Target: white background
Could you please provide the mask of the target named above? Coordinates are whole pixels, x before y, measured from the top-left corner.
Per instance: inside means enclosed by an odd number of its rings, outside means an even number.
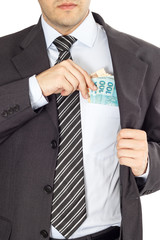
[[[102,15],[106,22],[110,25],[118,30],[122,31],[143,39],[151,43],[160,47],[160,0],[109,0],[91,0],[91,5],[90,9]],[[37,0],[0,0],[0,36],[6,35],[20,30],[33,24],[37,23],[40,15],[40,8]],[[158,192],[141,198],[142,202],[143,216],[144,236],[144,240],[160,239],[160,229],[159,225],[160,217],[160,190]]]

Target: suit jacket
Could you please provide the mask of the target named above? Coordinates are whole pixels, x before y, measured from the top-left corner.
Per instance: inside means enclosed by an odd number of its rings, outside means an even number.
[[[49,237],[51,207],[54,172],[57,154],[58,133],[57,112],[55,98],[54,94],[49,97],[49,104],[36,111],[32,110],[29,97],[29,91],[28,78],[33,75],[42,72],[50,67],[41,22],[36,25],[28,28],[15,34],[0,38],[0,240],[33,240],[48,239]],[[108,26],[99,15],[94,13],[94,17],[97,22],[103,26],[107,34],[113,63],[117,92],[119,102],[121,127],[124,128],[143,129],[147,132],[149,148],[150,172],[148,177],[146,183],[134,177],[129,167],[121,166],[120,170],[121,204],[122,220],[121,235],[121,239],[126,240],[142,240],[142,219],[140,197],[142,195],[151,193],[160,189],[160,93],[160,50],[154,46],[139,39],[117,31]]]

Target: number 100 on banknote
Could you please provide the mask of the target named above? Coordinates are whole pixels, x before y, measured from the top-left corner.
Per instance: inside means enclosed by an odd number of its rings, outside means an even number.
[[[89,93],[90,97],[88,100],[88,102],[92,103],[103,104],[113,106],[118,106],[118,102],[116,90],[114,76],[105,76],[101,77],[93,77],[92,80],[95,84],[97,87],[97,91],[93,91],[90,89],[89,88]]]
[[[99,93],[104,94],[104,93],[108,96],[112,96],[113,94],[113,92],[115,84],[112,78],[110,76],[110,79],[104,79],[104,77],[100,77],[102,78],[99,82]]]

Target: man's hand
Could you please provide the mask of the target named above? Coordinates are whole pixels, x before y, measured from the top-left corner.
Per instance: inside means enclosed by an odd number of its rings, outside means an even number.
[[[117,155],[119,159],[119,164],[127,166],[131,168],[133,173],[135,176],[139,176],[145,173],[147,168],[148,158],[148,145],[146,132],[141,130],[129,129],[123,129],[118,133],[117,140]]]
[[[79,89],[81,93],[84,98],[88,98],[89,97],[88,92],[88,87],[92,90],[97,90],[97,88],[92,81],[91,78],[86,71],[85,71],[71,60],[69,59],[65,60],[58,64],[43,72],[36,76],[36,77],[41,89],[44,96],[48,96],[52,94],[56,94],[61,93],[62,96],[66,96]]]

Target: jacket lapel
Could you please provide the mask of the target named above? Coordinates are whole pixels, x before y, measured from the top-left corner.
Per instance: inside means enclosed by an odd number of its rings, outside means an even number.
[[[33,27],[32,29],[20,45],[21,50],[22,49],[21,53],[12,58],[12,61],[22,78],[27,78],[44,71],[50,67],[49,59],[47,53],[45,40],[41,24],[41,20],[39,20],[38,24]],[[57,115],[57,110],[56,106],[55,95],[52,95],[48,97],[49,101],[49,104],[45,106],[45,108],[51,118],[51,119],[58,130]]]
[[[20,48],[23,50],[18,55],[12,58],[12,61],[22,77],[29,77],[35,74],[37,74],[45,70],[50,67],[46,49],[46,46],[44,37],[43,32],[40,21],[39,22],[39,23],[32,28],[32,29],[20,45]]]
[[[143,62],[139,59],[132,53],[123,48],[115,43],[109,36],[109,42],[113,65],[115,79],[119,104],[121,120],[121,127],[124,128],[139,128],[139,124],[138,120],[141,113],[141,108],[139,102],[139,98],[147,70],[148,66],[147,64]]]
[[[139,98],[140,94],[146,74],[148,66],[148,64],[144,62],[138,57],[139,49],[140,49],[139,45],[126,36],[108,26],[98,14],[93,13],[95,20],[103,26],[106,32],[108,39],[112,60],[115,79],[120,111],[121,125],[122,128],[139,128],[138,117],[141,113],[141,109],[139,103]]]

